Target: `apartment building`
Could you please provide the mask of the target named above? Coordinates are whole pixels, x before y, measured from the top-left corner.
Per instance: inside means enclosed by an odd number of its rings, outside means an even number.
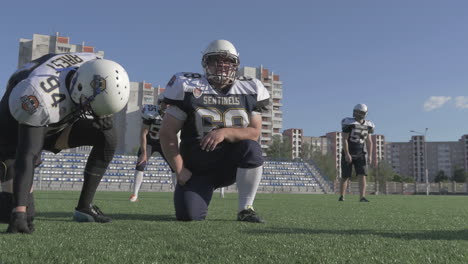
[[[260,142],[263,150],[265,151],[275,135],[282,136],[283,113],[282,110],[283,87],[279,75],[275,74],[262,66],[257,68],[251,67],[241,67],[238,72],[238,76],[242,76],[259,79],[268,91],[270,95],[270,102],[266,112],[262,114],[262,126]]]

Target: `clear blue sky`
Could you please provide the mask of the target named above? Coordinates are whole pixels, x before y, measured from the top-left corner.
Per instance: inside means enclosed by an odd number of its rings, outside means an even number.
[[[428,127],[428,141],[455,141],[468,131],[468,1],[403,0],[381,1],[370,0],[276,1],[137,1],[86,1],[73,2],[44,0],[46,1],[5,1],[0,10],[0,39],[0,94],[3,94],[7,79],[17,66],[18,42],[20,38],[31,38],[34,33],[52,35],[56,32],[70,37],[73,44],[84,42],[106,52],[106,58],[118,61],[126,68],[132,81],[145,81],[164,86],[173,73],[180,71],[201,72],[201,52],[211,40],[223,38],[233,42],[240,53],[242,66],[256,66],[262,65],[280,75],[284,89],[284,128],[303,128],[306,136],[319,136],[331,131],[339,130],[341,118],[352,115],[353,105],[365,102],[369,108],[369,117],[376,125],[376,133],[385,135],[388,141],[408,141],[411,135],[410,130],[422,131]]]

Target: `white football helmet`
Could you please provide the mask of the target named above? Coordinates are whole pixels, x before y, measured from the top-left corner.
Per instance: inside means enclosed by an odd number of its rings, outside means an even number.
[[[151,105],[148,104],[144,105],[141,111],[142,115],[142,118],[147,120],[151,120],[156,119],[156,118],[159,114],[157,105]]]
[[[364,120],[367,114],[368,110],[367,106],[364,104],[358,104],[354,107],[353,112],[353,117],[357,120]]]
[[[114,61],[103,59],[97,59],[83,63],[77,70],[71,82],[70,95],[73,101],[83,107],[85,111],[91,111],[92,114],[99,117],[111,115],[123,109],[128,102],[130,91],[130,83],[128,75],[124,68]]]
[[[202,65],[204,69],[206,77],[210,82],[223,87],[234,82],[238,68],[240,63],[239,58],[239,54],[236,49],[232,43],[226,40],[216,40],[211,42],[203,53],[202,61]]]

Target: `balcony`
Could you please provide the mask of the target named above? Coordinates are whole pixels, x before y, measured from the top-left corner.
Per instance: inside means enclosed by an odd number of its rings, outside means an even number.
[[[271,97],[274,99],[282,99],[283,98],[282,94],[278,94],[275,92],[274,91]]]

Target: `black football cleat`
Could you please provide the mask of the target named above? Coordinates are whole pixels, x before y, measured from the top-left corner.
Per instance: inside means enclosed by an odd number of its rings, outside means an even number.
[[[77,222],[90,222],[107,223],[112,221],[112,219],[104,215],[104,213],[95,205],[90,205],[90,207],[88,208],[84,208],[80,209],[76,208],[73,216],[73,220]]]
[[[249,209],[245,209],[239,212],[237,218],[238,221],[242,221],[254,223],[265,223],[265,221],[259,216],[256,213],[252,208],[247,208]]]
[[[362,197],[362,199],[361,197],[359,201],[362,202],[371,202],[364,197]]]
[[[338,200],[339,201],[345,201],[344,197],[342,196],[340,196]]]
[[[29,234],[33,232],[29,227],[27,219],[27,213],[25,212],[13,212],[11,216],[10,222],[8,227],[7,229],[7,233],[22,233]]]

